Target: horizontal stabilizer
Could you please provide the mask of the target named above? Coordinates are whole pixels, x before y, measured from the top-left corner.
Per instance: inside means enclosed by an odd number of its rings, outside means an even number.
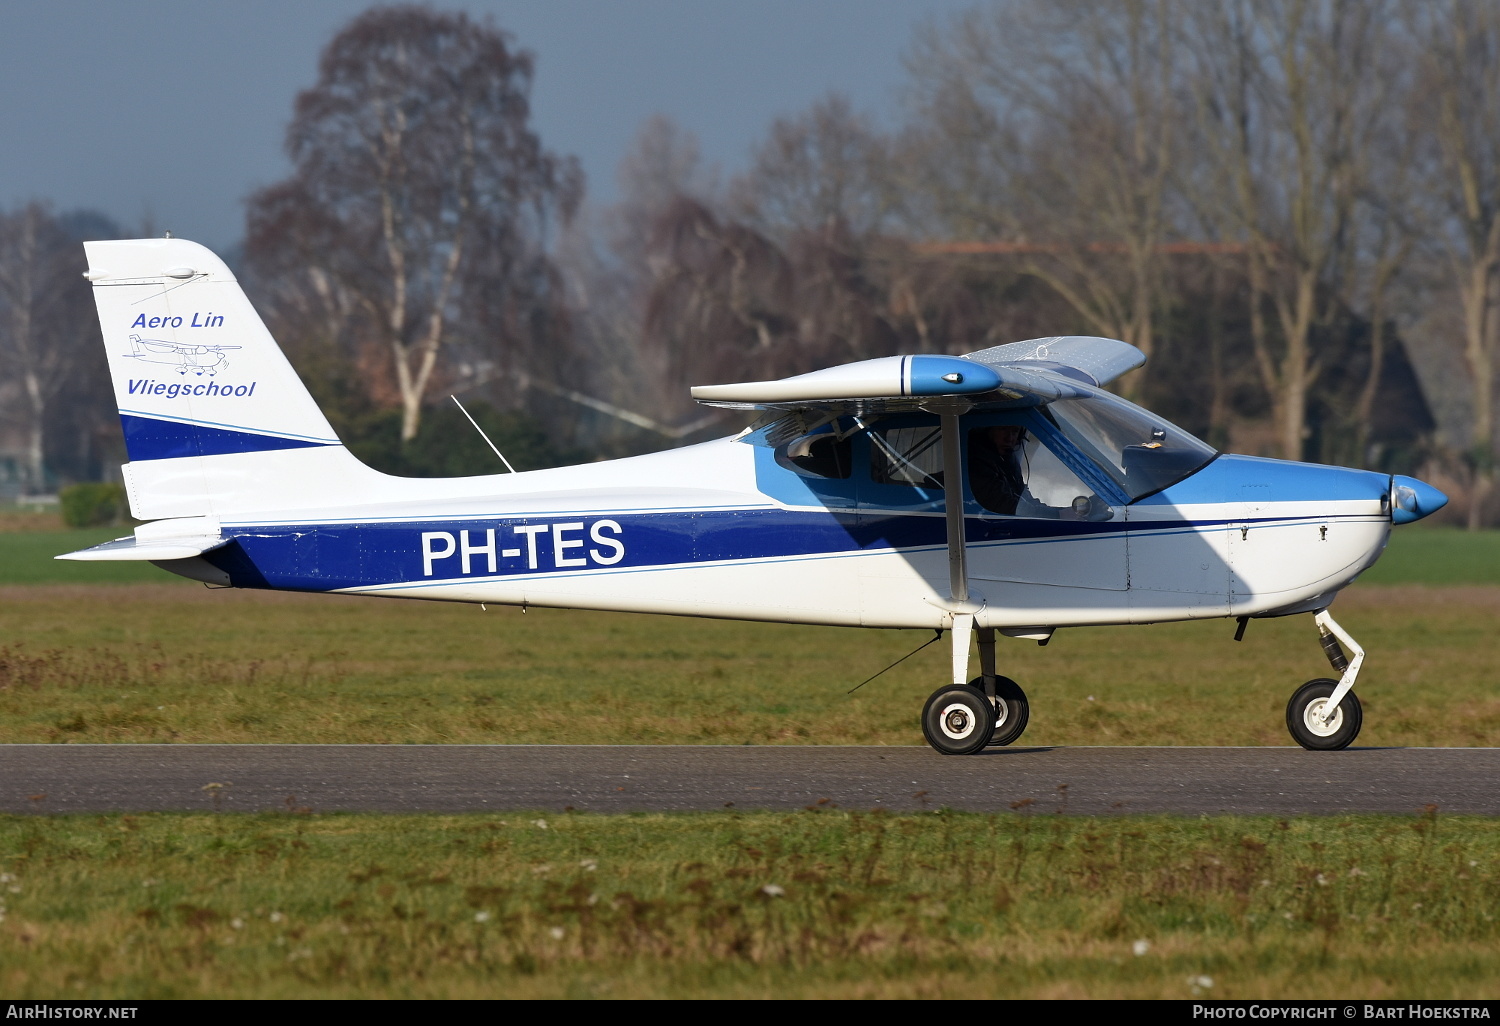
[[[1010,366],[1032,363],[1055,372],[1079,371],[1088,378],[1086,383],[1102,386],[1127,372],[1143,365],[1147,357],[1138,348],[1122,341],[1100,337],[1084,336],[1057,336],[1005,344],[966,354],[966,359],[992,366]]]
[[[191,558],[224,546],[232,539],[223,537],[216,517],[197,517],[155,522],[138,527],[133,536],[117,539],[93,547],[53,557],[61,560],[84,561],[161,561]]]
[[[56,556],[55,559],[78,561],[160,561],[190,558],[226,545],[231,540],[219,537],[164,539],[144,542],[134,537],[126,537],[81,550]]]

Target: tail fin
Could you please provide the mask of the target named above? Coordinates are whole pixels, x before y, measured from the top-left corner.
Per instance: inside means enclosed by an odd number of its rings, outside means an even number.
[[[142,520],[316,505],[315,498],[381,477],[350,456],[265,327],[227,266],[204,246],[180,239],[85,242],[102,331],[130,460],[124,469],[133,515]]]

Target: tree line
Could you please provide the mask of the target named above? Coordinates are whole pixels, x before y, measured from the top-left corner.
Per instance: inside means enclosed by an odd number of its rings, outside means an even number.
[[[877,118],[836,93],[772,123],[741,173],[726,177],[703,161],[691,134],[663,117],[646,122],[618,171],[616,203],[589,205],[577,161],[546,149],[529,117],[535,57],[493,24],[424,7],[377,7],[354,19],[323,50],[316,83],[297,98],[287,136],[292,175],[250,198],[239,276],[350,446],[383,469],[409,473],[484,473],[486,450],[446,397],[458,394],[520,466],[632,452],[726,432],[738,422],[688,401],[689,384],[774,377],[898,352],[963,352],[1036,335],[1083,333],[1126,339],[1151,357],[1116,387],[1224,449],[1422,474],[1451,492],[1470,527],[1497,519],[1495,383],[1500,315],[1500,3],[1484,0],[1000,0],[921,27],[906,50],[903,103]],[[103,462],[111,428],[76,407],[104,382],[75,240],[103,223],[73,224],[32,203],[0,219],[0,398],[27,476],[88,476]]]

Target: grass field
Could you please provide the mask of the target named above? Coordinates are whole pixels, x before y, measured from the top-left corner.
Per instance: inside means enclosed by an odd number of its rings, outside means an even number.
[[[1438,815],[1306,819],[1125,817],[1100,820],[1029,813],[886,815],[826,810],[796,814],[413,816],[294,815],[14,816],[0,818],[0,991],[11,997],[754,997],[1489,997],[1500,987],[1500,821]]]
[[[943,646],[934,645],[850,696],[847,689],[931,636],[917,631],[881,632],[599,613],[508,609],[161,586],[60,586],[0,587],[0,742],[751,743],[921,744],[916,712],[946,670]],[[1306,616],[1253,623],[1243,643],[1232,642],[1232,622],[1062,631],[1046,649],[1018,640],[1001,648],[1003,667],[1029,690],[1033,702],[1028,744],[1286,744],[1283,705],[1297,683],[1329,672]],[[1500,738],[1500,692],[1495,683],[1495,626],[1500,617],[1500,587],[1359,586],[1338,603],[1340,619],[1371,652],[1359,685],[1366,712],[1361,744],[1490,745]]]
[[[78,530],[46,530],[0,531],[0,584],[78,583],[83,584],[149,583],[172,582],[192,583],[161,570],[148,563],[123,561],[117,562],[79,562],[54,560],[54,556],[88,547],[131,534],[131,528],[115,527]]]
[[[1402,526],[1393,531],[1390,543],[1375,566],[1361,578],[1361,583],[1418,583],[1434,585],[1465,584],[1500,584],[1500,531],[1469,532],[1455,527]]]
[[[23,507],[12,505],[0,505],[0,532],[20,532],[41,531],[60,532],[66,529],[59,511],[54,508]]]

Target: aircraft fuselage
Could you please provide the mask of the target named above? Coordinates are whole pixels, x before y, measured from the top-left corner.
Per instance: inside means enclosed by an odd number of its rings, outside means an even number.
[[[893,509],[851,501],[844,509],[797,504],[767,495],[801,483],[766,459],[765,449],[743,439],[723,439],[679,450],[581,467],[454,481],[403,481],[414,491],[444,492],[461,483],[462,493],[323,511],[225,519],[219,526],[232,543],[196,559],[162,563],[169,569],[225,585],[503,604],[588,608],[869,627],[945,627],[948,565],[943,512],[934,501]],[[1320,607],[1378,557],[1390,533],[1389,475],[1224,454],[1175,485],[1093,522],[998,515],[977,509],[965,516],[972,597],[984,603],[975,625],[1001,628],[1147,622],[1274,613]],[[654,488],[629,488],[630,480],[659,482]]]

